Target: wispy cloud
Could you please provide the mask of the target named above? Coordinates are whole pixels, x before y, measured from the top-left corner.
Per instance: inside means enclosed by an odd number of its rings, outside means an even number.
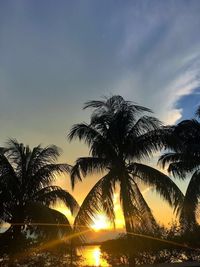
[[[115,84],[116,92],[121,92],[130,98],[149,106],[167,123],[173,123],[180,119],[182,110],[176,108],[176,103],[182,96],[193,93],[199,86],[200,54],[199,37],[197,31],[200,21],[198,14],[199,5],[195,6],[192,0],[191,5],[188,9],[178,1],[176,2],[161,5],[157,2],[158,5],[139,5],[139,10],[133,8],[129,10],[126,26],[125,25],[126,33],[125,38],[122,44],[120,56],[122,61],[127,63],[129,68],[117,79]],[[138,19],[141,14],[142,19]]]

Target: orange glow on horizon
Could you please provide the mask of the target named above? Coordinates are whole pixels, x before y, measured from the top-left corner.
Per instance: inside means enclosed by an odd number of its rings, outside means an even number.
[[[143,195],[144,195],[147,202],[152,209],[154,215],[158,223],[162,224],[168,227],[171,223],[176,221],[175,214],[173,213],[173,209],[160,197],[153,191],[151,187],[147,187],[142,190]],[[95,216],[94,221],[95,222],[91,223],[91,227],[94,231],[98,232],[102,230],[113,230],[114,227],[104,213],[100,213]],[[125,227],[123,212],[121,208],[119,196],[119,192],[120,191],[116,190],[113,201],[114,202],[115,220],[115,226],[116,230],[119,229],[124,229],[124,225]],[[74,219],[69,210],[63,203],[58,203],[55,207],[58,211],[62,212],[69,220],[71,225],[73,225],[73,223]]]

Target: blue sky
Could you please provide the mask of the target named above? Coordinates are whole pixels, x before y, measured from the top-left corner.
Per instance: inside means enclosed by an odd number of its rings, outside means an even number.
[[[176,103],[177,108],[182,108],[182,112],[181,113],[182,117],[179,119],[181,120],[185,118],[188,119],[193,118],[196,111],[198,107],[199,105],[200,107],[200,88],[197,88],[194,92],[188,95],[184,96],[181,97],[179,101],[177,101],[177,105]]]
[[[168,124],[173,123],[185,117],[191,117],[196,107],[200,102],[199,88],[200,46],[200,1],[196,0],[185,1],[145,0],[141,1],[97,0],[72,1],[34,0],[1,0],[0,5],[0,117],[1,129],[0,141],[1,145],[9,137],[14,137],[21,141],[32,145],[53,143],[63,148],[62,160],[72,163],[76,157],[87,154],[87,149],[77,143],[68,144],[66,136],[72,124],[89,120],[89,111],[81,111],[84,102],[91,99],[97,99],[105,95],[120,94],[126,98],[137,102],[153,109],[156,116]]]

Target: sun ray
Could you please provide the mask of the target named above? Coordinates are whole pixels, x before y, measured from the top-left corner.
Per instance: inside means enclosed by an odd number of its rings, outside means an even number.
[[[110,229],[110,224],[108,220],[104,214],[97,214],[95,217],[93,224],[92,223],[91,227],[94,231],[98,231],[106,229]]]

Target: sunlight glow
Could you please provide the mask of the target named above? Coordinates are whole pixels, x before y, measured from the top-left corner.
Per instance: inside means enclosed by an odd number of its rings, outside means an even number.
[[[92,229],[96,231],[98,231],[104,229],[110,229],[110,222],[109,224],[108,220],[105,215],[101,214],[97,214],[94,220],[94,222],[91,226]]]
[[[94,249],[93,254],[93,256],[95,260],[95,266],[99,266],[100,264],[100,259],[101,253],[99,248],[97,247],[98,248]]]
[[[102,257],[102,254],[99,246],[87,246],[89,247],[83,248],[81,250],[81,254],[79,255],[82,255],[84,259],[83,264],[85,266],[95,266],[108,267],[109,265],[106,260]]]

